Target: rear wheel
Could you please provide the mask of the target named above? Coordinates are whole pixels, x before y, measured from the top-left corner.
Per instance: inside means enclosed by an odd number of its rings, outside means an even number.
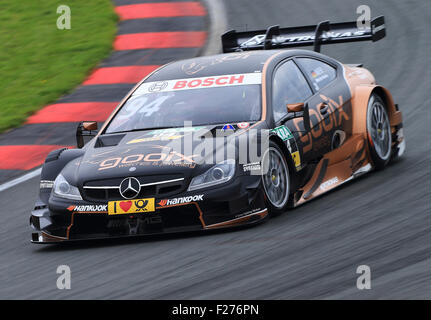
[[[369,147],[371,156],[376,169],[380,170],[384,168],[390,160],[392,151],[391,149],[392,145],[392,136],[389,118],[385,104],[383,100],[380,96],[373,94],[369,101],[367,115],[367,129],[369,141]]]
[[[290,187],[290,179],[289,168],[284,154],[276,143],[270,141],[269,148],[265,153],[262,160],[262,181],[266,197],[266,201],[271,213],[276,214],[282,213],[287,207],[289,201]]]

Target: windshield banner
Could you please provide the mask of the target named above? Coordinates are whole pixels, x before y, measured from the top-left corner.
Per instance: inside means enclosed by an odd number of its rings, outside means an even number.
[[[152,93],[185,90],[209,88],[244,85],[261,84],[262,80],[261,73],[248,73],[246,74],[240,74],[224,75],[207,77],[193,78],[179,79],[164,81],[143,83],[133,94],[134,96]]]

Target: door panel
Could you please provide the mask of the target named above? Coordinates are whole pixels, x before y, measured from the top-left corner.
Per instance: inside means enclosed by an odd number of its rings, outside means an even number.
[[[308,58],[297,58],[298,63],[315,90],[315,93],[308,101],[310,113],[311,131],[307,138],[309,145],[307,149],[310,154],[307,158],[316,159],[321,157],[335,148],[339,147],[341,142],[345,141],[351,134],[351,115],[350,92],[343,78],[337,76],[337,70],[333,67],[319,60]]]
[[[292,156],[293,161],[297,170],[301,170],[303,164],[305,159],[302,159],[301,143],[299,138],[302,133],[296,129],[292,122],[284,123],[279,123],[279,120],[288,115],[287,104],[296,104],[306,102],[313,94],[313,92],[304,76],[293,60],[288,60],[281,63],[276,69],[274,74],[272,102],[273,116],[275,123],[279,125],[272,131],[275,133],[283,140]]]

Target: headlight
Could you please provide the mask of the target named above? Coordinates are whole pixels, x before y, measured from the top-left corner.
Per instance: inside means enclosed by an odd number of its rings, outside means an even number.
[[[216,185],[227,182],[234,176],[235,170],[235,160],[229,159],[217,164],[202,174],[193,178],[189,186],[188,191],[190,191]]]
[[[53,193],[58,197],[75,200],[82,200],[80,193],[78,188],[69,184],[64,177],[60,174],[59,174],[55,180],[54,182]]]

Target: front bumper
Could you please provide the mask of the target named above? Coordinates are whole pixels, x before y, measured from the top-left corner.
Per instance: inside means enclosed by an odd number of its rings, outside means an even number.
[[[230,183],[208,190],[204,189],[176,195],[171,198],[190,197],[203,194],[202,201],[192,201],[170,205],[161,199],[155,199],[155,212],[126,214],[112,216],[105,212],[70,212],[72,201],[50,197],[49,206],[38,202],[32,212],[30,223],[33,229],[32,238],[32,243],[55,243],[68,241],[113,238],[186,232],[217,229],[257,223],[267,217],[268,213],[264,201],[264,195],[259,176],[240,176]],[[99,203],[80,202],[81,206],[89,205],[104,207]]]

